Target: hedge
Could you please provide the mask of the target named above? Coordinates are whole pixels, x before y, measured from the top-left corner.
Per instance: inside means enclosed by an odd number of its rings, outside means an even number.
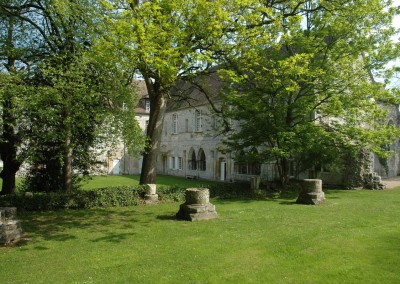
[[[20,193],[13,195],[0,196],[0,207],[6,207],[11,206],[30,211],[43,211],[65,209],[76,209],[106,207],[112,207],[133,206],[143,204],[144,191],[142,186],[117,186],[85,191],[79,190],[68,193],[53,192],[51,193]],[[258,198],[250,189],[248,183],[214,183],[216,184],[206,186],[210,191],[210,197],[217,197],[222,199],[247,198]],[[171,186],[158,186],[157,191],[160,202],[184,202],[184,194],[186,189],[177,185]]]
[[[101,188],[95,190],[85,191],[79,190],[68,193],[61,193],[57,192],[49,193],[36,193],[30,194],[24,193],[12,195],[0,196],[0,207],[13,206],[30,211],[43,210],[42,211],[64,209],[76,209],[100,207],[107,207],[130,206],[141,204],[143,202],[141,196],[141,188],[124,186],[115,187]]]

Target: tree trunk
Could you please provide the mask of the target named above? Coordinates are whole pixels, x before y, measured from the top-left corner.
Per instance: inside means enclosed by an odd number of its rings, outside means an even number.
[[[70,131],[69,134],[65,141],[64,158],[64,164],[63,169],[64,183],[63,187],[65,192],[70,192],[72,189],[72,153],[71,142]]]
[[[280,182],[283,189],[285,189],[289,181],[289,171],[290,167],[289,160],[285,158],[279,158],[277,162],[277,164],[279,175]]]
[[[0,147],[1,160],[3,161],[3,169],[0,175],[3,181],[2,186],[2,190],[0,193],[2,195],[11,194],[15,194],[16,179],[15,175],[19,168],[21,163],[17,159],[17,146],[18,142],[14,133],[14,128],[10,122],[13,117],[10,113],[8,108],[3,110],[3,138],[3,142]]]
[[[2,118],[3,120],[3,128],[2,139],[3,143],[0,144],[0,155],[3,162],[3,169],[0,176],[3,180],[1,195],[15,193],[15,175],[19,168],[21,164],[17,158],[18,138],[13,125],[15,125],[15,118],[13,114],[13,107],[12,100],[9,98],[5,100]]]
[[[142,169],[140,179],[140,184],[152,184],[156,183],[156,169],[157,155],[159,150],[162,133],[162,126],[166,109],[167,97],[163,92],[156,88],[149,82],[147,85],[148,87],[150,99],[150,115],[148,127],[147,132],[148,144],[146,148],[143,158]]]
[[[0,195],[14,194],[15,193],[16,183],[16,172],[18,172],[12,169],[14,169],[13,164],[7,161],[3,161],[3,165],[4,167],[0,175],[3,181],[2,184],[2,189],[0,193]]]
[[[72,150],[71,139],[72,133],[71,126],[67,123],[68,124],[64,125],[65,129],[65,137],[63,155],[63,188],[65,192],[70,192],[72,189]],[[69,111],[68,110],[64,112],[64,121],[68,120],[69,115]],[[67,107],[69,107],[68,104]]]
[[[0,174],[3,181],[2,185],[2,189],[0,193],[2,195],[15,193],[16,179],[15,175],[21,164],[17,159],[17,150],[19,143],[18,135],[15,129],[16,121],[14,113],[14,106],[12,93],[8,95],[6,97],[5,95],[2,107],[2,114],[3,132],[1,133],[0,154],[1,159],[3,162],[3,169]],[[13,41],[14,25],[14,17],[9,17],[9,22],[7,38],[7,52],[12,51],[14,47]],[[15,74],[15,59],[12,53],[8,54],[6,68],[11,74]]]

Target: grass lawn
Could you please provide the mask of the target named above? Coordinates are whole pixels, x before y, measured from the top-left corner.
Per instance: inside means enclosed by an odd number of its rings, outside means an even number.
[[[90,179],[86,180],[82,182],[82,189],[87,190],[98,188],[117,186],[127,186],[138,185],[140,177],[139,175],[108,175],[106,176],[94,176]],[[205,186],[213,183],[213,181],[203,180],[192,180],[184,178],[178,177],[157,175],[157,185],[179,185],[183,187],[190,187]],[[16,178],[17,185],[22,183],[23,179],[21,178]],[[0,190],[2,185],[2,179],[0,179]]]
[[[247,200],[213,200],[220,217],[216,220],[192,222],[174,220],[174,214],[178,211],[179,203],[105,209],[77,210],[51,212],[19,213],[28,240],[14,247],[0,248],[0,283],[400,283],[400,232],[399,219],[400,189],[381,191],[326,191],[327,202],[317,206],[298,205],[294,203],[295,197],[255,201]]]
[[[108,175],[106,176],[94,176],[89,180],[83,183],[82,188],[86,190],[91,189],[106,187],[115,186],[125,186],[138,185],[140,177],[139,175]],[[203,180],[190,180],[185,178],[169,176],[157,175],[157,185],[167,185],[169,186],[174,185],[178,185],[182,187],[195,187],[214,183],[213,181]]]

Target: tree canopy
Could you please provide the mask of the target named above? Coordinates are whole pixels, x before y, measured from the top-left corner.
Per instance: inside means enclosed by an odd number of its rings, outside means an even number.
[[[10,82],[2,85],[2,145],[1,152],[4,163],[3,176],[3,193],[13,193],[15,186],[15,173],[24,159],[30,166],[29,182],[35,183],[34,187],[43,190],[72,190],[73,172],[80,174],[87,173],[93,159],[94,149],[103,145],[108,137],[124,135],[130,149],[138,148],[142,145],[139,128],[132,112],[123,112],[122,104],[133,108],[136,103],[135,91],[129,80],[131,75],[119,67],[119,63],[110,55],[106,62],[96,56],[93,46],[95,39],[104,33],[101,8],[98,1],[86,0],[62,1],[44,0],[30,1],[0,1],[1,23],[4,28],[1,35],[2,53],[0,58],[5,67],[2,71],[3,82]],[[10,90],[23,87],[24,92]],[[14,182],[5,182],[6,177]],[[107,123],[113,126],[104,127]],[[13,102],[21,102],[20,106]],[[19,80],[10,80],[15,77]]]
[[[399,104],[398,92],[385,89],[384,85],[375,81],[374,76],[384,77],[389,73],[384,69],[387,62],[398,56],[399,48],[389,39],[397,32],[391,25],[392,17],[397,13],[396,9],[390,7],[390,1],[376,1],[307,1],[294,3],[290,1],[281,4],[279,8],[270,10],[278,21],[273,25],[280,28],[272,31],[252,29],[260,37],[245,35],[237,56],[231,59],[233,63],[230,68],[222,72],[231,79],[234,83],[224,97],[231,108],[225,115],[238,121],[239,131],[233,131],[226,142],[234,151],[259,149],[257,158],[260,162],[275,161],[279,172],[280,179],[283,184],[288,182],[290,161],[297,162],[298,170],[308,169],[315,166],[336,161],[343,149],[360,149],[366,147],[384,156],[382,145],[397,138],[400,132],[392,126],[385,123],[387,113],[382,106],[386,104]],[[296,11],[289,17],[278,17],[286,11],[293,11],[295,4]]]

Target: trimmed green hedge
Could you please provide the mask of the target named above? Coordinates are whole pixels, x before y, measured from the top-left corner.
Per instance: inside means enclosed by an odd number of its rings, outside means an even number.
[[[144,191],[142,186],[119,186],[115,187],[101,188],[87,191],[79,190],[68,193],[53,192],[51,193],[37,193],[29,194],[21,193],[13,195],[0,196],[0,207],[4,207],[13,206],[30,211],[41,211],[65,209],[76,209],[102,207],[112,207],[133,206],[143,204]],[[204,186],[210,189],[210,197],[216,197],[224,199],[241,198],[258,198],[250,189],[248,183],[216,183],[216,184]],[[173,186],[158,186],[157,191],[160,202],[184,202],[184,196],[186,188],[180,187],[178,184]]]
[[[69,193],[60,193],[56,192],[50,193],[40,193],[26,194],[24,193],[13,195],[0,196],[0,206],[13,206],[30,211],[41,210],[75,209],[101,207],[107,207],[130,206],[137,205],[143,203],[141,196],[141,189],[139,188],[124,186],[114,187],[104,188],[88,191],[84,191],[80,190]]]

